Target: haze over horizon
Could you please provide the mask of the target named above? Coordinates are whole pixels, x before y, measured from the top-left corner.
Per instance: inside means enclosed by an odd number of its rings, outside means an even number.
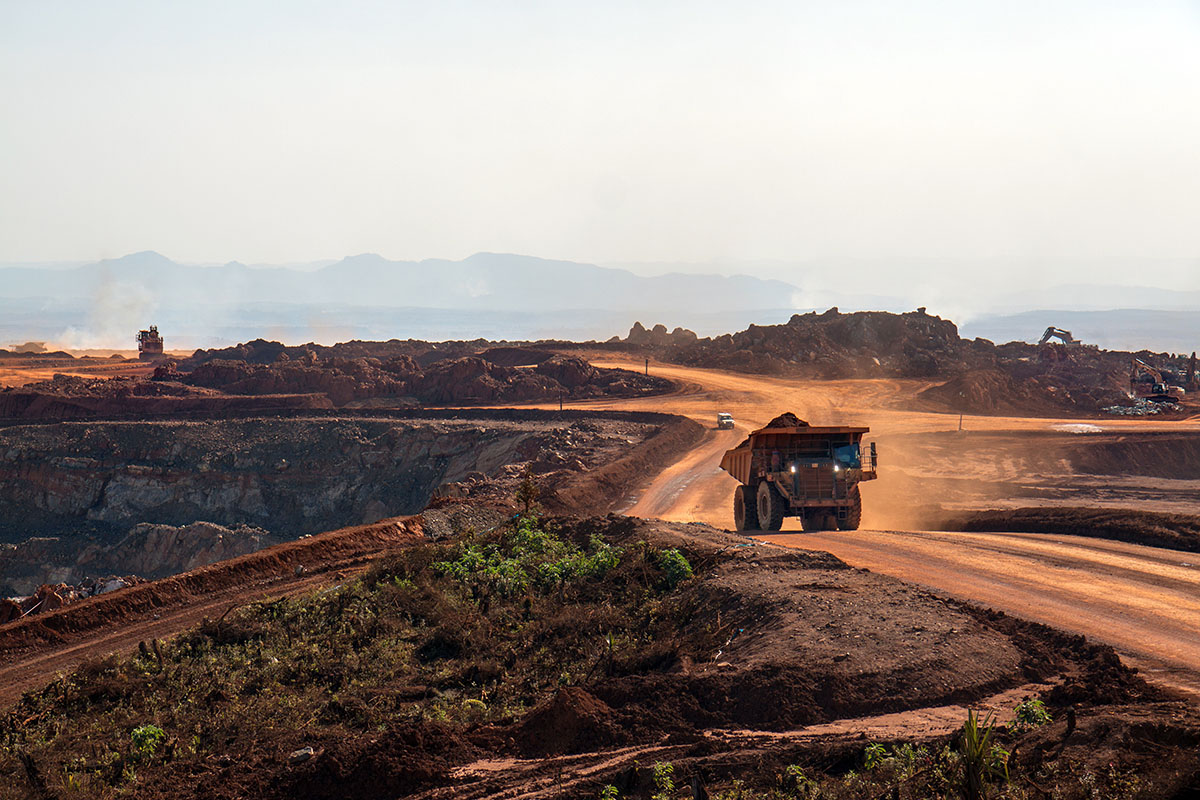
[[[294,263],[373,251],[392,259],[463,258],[474,252],[507,252],[652,271],[748,273],[824,290],[846,279],[925,293],[928,303],[964,308],[973,294],[1037,284],[1104,284],[1200,290],[1200,159],[1200,6],[1190,1],[1120,4],[1016,2],[988,8],[940,2],[750,3],[733,10],[720,3],[516,4],[317,3],[284,10],[268,1],[182,5],[121,0],[102,6],[79,2],[0,5],[0,100],[11,123],[0,128],[0,147],[11,154],[0,199],[0,262],[91,261],[152,249],[186,262]]]

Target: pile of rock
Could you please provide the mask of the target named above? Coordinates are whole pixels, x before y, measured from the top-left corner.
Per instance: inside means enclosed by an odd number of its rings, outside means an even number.
[[[42,584],[30,596],[0,599],[0,624],[17,620],[26,616],[53,611],[73,602],[145,582],[141,577],[131,576],[113,576],[89,580],[73,585],[61,583],[55,585]]]

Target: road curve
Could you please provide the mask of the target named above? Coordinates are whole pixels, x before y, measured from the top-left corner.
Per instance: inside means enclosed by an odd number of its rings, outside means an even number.
[[[796,520],[787,519],[784,532],[759,537],[776,544],[830,552],[850,564],[928,587],[932,590],[1083,635],[1114,647],[1125,659],[1159,682],[1200,695],[1200,555],[1097,539],[1035,534],[865,530],[853,532],[798,533]],[[870,424],[874,433],[907,433],[955,430],[959,416],[912,409],[912,397],[929,383],[897,380],[800,381],[651,363],[651,372],[679,381],[685,388],[669,397],[600,401],[598,407],[639,408],[682,414],[711,425],[717,411],[731,411],[738,421],[738,431],[712,431],[690,455],[650,481],[625,513],[685,522],[705,522],[724,528],[732,524],[731,497],[736,482],[718,468],[721,454],[742,439],[746,432],[785,410],[793,410],[818,425],[847,421]],[[1017,433],[1079,422],[1039,418],[967,416],[967,429]],[[1105,430],[1199,432],[1196,418],[1183,421],[1103,420]],[[874,511],[894,500],[883,480],[863,485],[868,525],[887,525]],[[641,367],[613,359],[603,366]]]

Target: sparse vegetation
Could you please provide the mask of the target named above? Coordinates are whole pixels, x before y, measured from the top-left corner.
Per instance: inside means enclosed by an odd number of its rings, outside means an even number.
[[[960,736],[959,748],[961,773],[958,783],[958,790],[964,800],[982,800],[989,785],[995,781],[1008,779],[1008,753],[994,742],[995,724],[994,715],[988,714],[981,719],[974,710],[970,710]]]
[[[692,567],[684,555],[676,547],[661,551],[659,555],[659,564],[665,573],[668,585],[673,588],[684,580],[693,577]]]
[[[133,730],[131,735],[133,750],[140,757],[150,757],[154,755],[160,745],[167,736],[161,728],[151,724],[143,724]]]
[[[1052,721],[1052,717],[1042,700],[1035,698],[1027,698],[1016,706],[1013,719],[1008,726],[1011,733],[1018,734],[1046,724]]]
[[[531,516],[522,516],[500,530],[407,549],[373,567],[359,578],[305,597],[265,601],[233,611],[159,647],[89,662],[21,701],[0,723],[0,788],[0,797],[22,797],[30,786],[19,753],[59,797],[104,797],[148,787],[155,778],[238,754],[238,758],[274,760],[277,751],[370,734],[515,721],[556,687],[635,668],[670,644],[676,627],[669,595],[691,569],[682,553],[641,544],[625,547],[606,540],[599,531],[558,531]]]
[[[675,791],[674,774],[674,766],[670,763],[656,762],[653,767],[653,779],[655,790],[651,800],[672,800]]]

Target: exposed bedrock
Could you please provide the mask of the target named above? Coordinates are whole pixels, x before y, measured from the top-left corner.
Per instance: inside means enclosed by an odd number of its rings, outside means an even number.
[[[625,448],[646,436],[655,426],[628,421],[613,421],[600,425],[578,420],[525,420],[509,419],[388,419],[318,418],[140,422],[74,422],[0,429],[0,537],[11,542],[34,535],[109,531],[123,536],[134,524],[144,522],[183,525],[201,520],[227,525],[250,524],[274,536],[286,538],[421,510],[438,486],[476,474],[493,475],[514,462],[535,460],[568,432],[577,469],[587,469],[616,443]]]

